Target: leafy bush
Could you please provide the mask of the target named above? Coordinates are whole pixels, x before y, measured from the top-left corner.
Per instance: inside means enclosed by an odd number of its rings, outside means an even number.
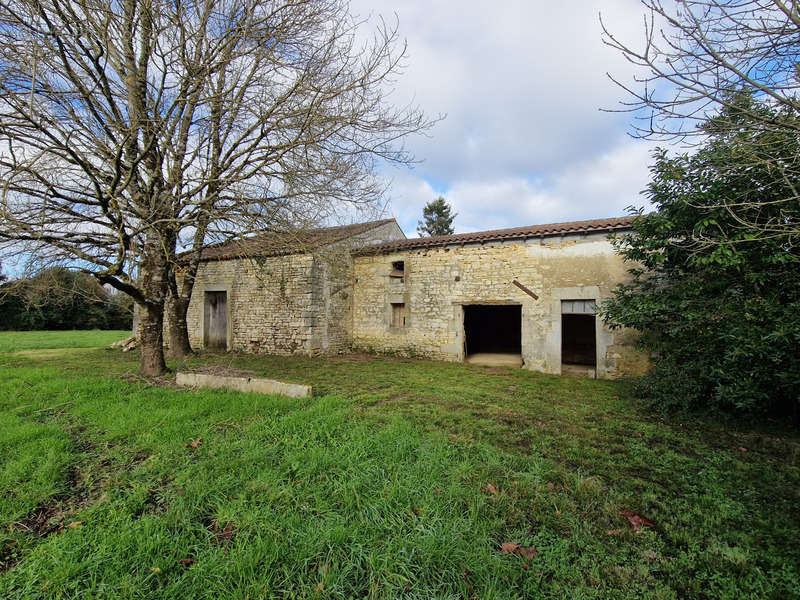
[[[798,414],[800,387],[800,258],[796,231],[800,216],[800,201],[784,202],[799,189],[793,166],[800,156],[798,137],[764,131],[748,117],[754,112],[766,114],[777,110],[742,94],[734,98],[735,105],[704,125],[708,138],[695,153],[670,157],[662,150],[657,151],[647,193],[658,210],[646,215],[641,209],[631,232],[614,240],[619,252],[636,263],[630,283],[618,287],[612,300],[603,306],[603,316],[610,325],[636,328],[642,333],[641,342],[654,356],[654,369],[637,384],[642,395],[664,411],[706,409],[742,413]],[[795,235],[772,235],[776,222],[782,231],[794,224]],[[789,166],[785,169],[775,169],[776,154]],[[772,160],[762,160],[767,152]]]

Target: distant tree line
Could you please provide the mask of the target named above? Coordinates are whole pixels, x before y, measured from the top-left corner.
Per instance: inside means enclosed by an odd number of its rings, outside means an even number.
[[[0,276],[0,330],[33,330],[132,329],[132,299],[123,293],[111,294],[91,276],[59,267],[44,270],[31,278],[12,280]]]

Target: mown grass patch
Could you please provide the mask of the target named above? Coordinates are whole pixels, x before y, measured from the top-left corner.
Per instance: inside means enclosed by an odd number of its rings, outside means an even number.
[[[68,330],[66,331],[0,331],[0,352],[13,352],[22,350],[43,349],[81,348],[95,348],[109,345],[114,342],[130,336],[131,331],[101,330]]]
[[[657,420],[641,412],[618,383],[546,376],[528,372],[363,356],[316,359],[207,355],[190,359],[184,367],[225,366],[279,379],[315,385],[315,398],[301,400],[217,391],[183,391],[135,378],[137,357],[101,348],[59,356],[0,354],[0,428],[10,431],[3,486],[19,491],[4,498],[0,523],[8,561],[0,580],[0,596],[11,598],[102,597],[147,598],[351,598],[799,598],[800,441],[779,424],[741,425]],[[54,523],[31,534],[19,526],[44,511]],[[621,511],[642,515],[654,524],[636,532]],[[504,541],[529,549],[529,555],[502,552]]]

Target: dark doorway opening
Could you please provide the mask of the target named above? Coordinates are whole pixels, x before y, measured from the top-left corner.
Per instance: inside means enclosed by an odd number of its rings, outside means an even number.
[[[562,314],[562,365],[596,366],[596,339],[595,314]]]
[[[468,360],[472,357],[489,354],[498,355],[507,355],[508,362],[521,365],[521,305],[468,305],[463,307],[464,313],[465,353]]]
[[[207,291],[204,295],[204,319],[205,323],[204,334],[204,345],[206,349],[227,350],[228,327],[227,324],[227,292],[223,291]]]

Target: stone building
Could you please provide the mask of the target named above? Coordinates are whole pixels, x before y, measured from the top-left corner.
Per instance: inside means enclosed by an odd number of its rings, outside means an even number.
[[[444,360],[510,364],[548,373],[577,373],[606,379],[641,373],[646,367],[646,360],[635,348],[632,331],[610,331],[594,313],[597,305],[610,296],[614,287],[626,279],[628,266],[614,250],[607,235],[629,228],[629,217],[544,225],[437,237],[401,240],[360,249],[354,261],[353,348],[414,355]]]
[[[265,234],[206,248],[203,252],[187,314],[190,343],[193,348],[216,349],[279,354],[313,354],[342,352],[349,349],[351,340],[352,278],[351,252],[366,244],[386,242],[406,238],[394,219],[390,219],[347,226],[318,229],[292,234]]]
[[[613,248],[607,235],[629,229],[630,218],[612,218],[406,240],[394,220],[317,231],[301,246],[275,247],[275,238],[268,236],[209,249],[203,260],[188,313],[192,346],[285,354],[339,352],[354,349],[444,360],[513,365],[549,373],[574,373],[607,379],[641,373],[647,366],[646,358],[635,349],[632,331],[607,329],[594,310],[627,275],[627,266]],[[332,262],[313,249],[336,249],[341,257]]]

